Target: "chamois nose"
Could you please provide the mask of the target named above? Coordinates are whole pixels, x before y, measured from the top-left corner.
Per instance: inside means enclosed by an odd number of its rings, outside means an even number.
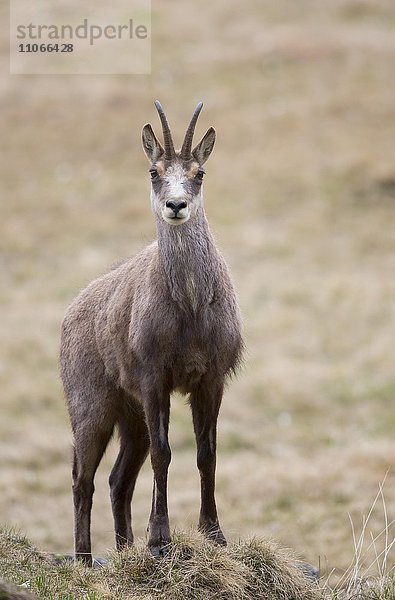
[[[167,201],[166,203],[166,207],[172,209],[175,215],[182,209],[187,207],[187,203],[184,201]]]

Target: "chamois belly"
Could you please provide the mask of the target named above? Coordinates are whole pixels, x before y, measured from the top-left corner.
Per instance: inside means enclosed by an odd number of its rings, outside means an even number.
[[[197,385],[202,377],[208,370],[208,357],[203,348],[200,348],[196,345],[191,345],[189,348],[185,349],[183,355],[174,357],[174,362],[169,368],[171,379],[171,384],[172,390],[177,390],[185,394],[191,392],[193,388]]]

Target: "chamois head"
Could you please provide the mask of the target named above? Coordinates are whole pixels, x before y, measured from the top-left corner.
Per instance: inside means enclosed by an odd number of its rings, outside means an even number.
[[[181,150],[176,152],[167,119],[159,101],[154,101],[162,124],[164,147],[160,144],[150,124],[146,124],[142,131],[142,144],[151,166],[149,170],[151,178],[151,200],[153,211],[161,218],[171,225],[179,225],[185,222],[197,212],[198,208],[202,203],[202,182],[205,171],[203,165],[211,154],[215,140],[215,131],[211,126],[199,143],[192,150],[192,143],[195,126],[203,105],[202,101],[197,105],[185,135]]]

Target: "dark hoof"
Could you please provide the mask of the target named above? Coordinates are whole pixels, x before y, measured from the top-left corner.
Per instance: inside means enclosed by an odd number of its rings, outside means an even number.
[[[78,554],[78,552],[75,556],[75,562],[77,562],[81,563],[87,567],[92,567],[93,562],[92,555],[90,554]]]
[[[224,546],[224,547],[227,546],[227,542],[226,539],[223,534],[221,530],[214,535],[213,540],[217,545]]]
[[[108,564],[108,560],[100,557],[88,557],[80,555],[80,556],[77,555],[75,560],[83,563],[87,566],[96,569],[102,568]],[[71,555],[60,556],[58,554],[55,558],[55,563],[60,564],[67,562],[74,562],[74,557]]]
[[[168,554],[169,550],[169,546],[167,545],[155,545],[153,546],[149,546],[149,549],[151,554],[155,559],[159,559],[163,558]]]
[[[228,546],[227,545],[227,542],[222,532],[221,532],[214,534],[210,534],[207,536],[210,541],[211,541],[217,545],[224,547]]]
[[[209,540],[216,544],[220,546],[227,546],[227,542],[224,535],[219,527],[215,526],[216,527],[205,528],[203,527],[199,528],[202,534],[206,536]]]

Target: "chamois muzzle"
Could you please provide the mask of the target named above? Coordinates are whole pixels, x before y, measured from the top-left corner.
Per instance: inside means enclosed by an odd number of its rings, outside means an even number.
[[[166,207],[172,210],[174,214],[174,218],[177,218],[179,213],[182,209],[187,208],[187,202],[183,201],[178,201],[180,202],[174,201],[167,201],[166,203]]]

